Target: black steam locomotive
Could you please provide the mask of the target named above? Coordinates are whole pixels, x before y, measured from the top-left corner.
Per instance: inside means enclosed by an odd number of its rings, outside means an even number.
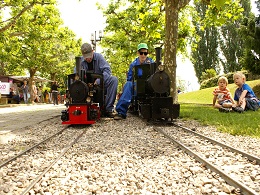
[[[133,113],[137,113],[145,119],[153,121],[161,121],[168,122],[179,117],[180,108],[180,104],[173,104],[173,99],[170,95],[170,79],[168,74],[164,70],[164,66],[160,63],[161,55],[161,48],[156,48],[156,63],[146,64],[134,67],[133,94],[134,94],[132,100],[131,105],[131,109]],[[138,74],[138,72],[142,72],[142,75]]]
[[[180,104],[173,104],[173,99],[170,95],[170,79],[168,75],[164,70],[164,66],[160,63],[161,55],[161,48],[156,48],[156,63],[139,65],[134,67],[133,92],[132,103],[131,101],[130,109],[133,113],[137,113],[142,117],[148,120],[157,121],[171,121],[179,117],[180,108]],[[61,119],[63,124],[93,124],[105,114],[105,107],[104,103],[105,98],[104,89],[103,75],[97,74],[80,69],[80,57],[76,57],[76,74],[72,74],[68,75],[68,89],[66,93],[66,104],[67,109],[62,111]],[[95,85],[95,80],[97,79],[101,80],[99,85]],[[136,73],[142,71],[142,75]]]

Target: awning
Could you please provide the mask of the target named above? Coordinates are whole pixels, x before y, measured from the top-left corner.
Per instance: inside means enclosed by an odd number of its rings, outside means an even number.
[[[43,78],[39,76],[34,76],[34,81],[37,82],[52,82],[54,81],[44,78]],[[29,80],[30,77],[26,76],[7,76],[10,78],[15,79],[20,81],[24,81],[25,79],[28,80]]]

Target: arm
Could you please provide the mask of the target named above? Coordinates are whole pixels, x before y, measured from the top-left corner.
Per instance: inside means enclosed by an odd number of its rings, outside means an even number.
[[[247,90],[243,90],[243,92],[242,92],[238,102],[239,105],[241,105],[245,99],[245,97],[248,91]]]
[[[109,64],[108,63],[101,54],[95,53],[96,57],[96,65],[94,62],[94,68],[96,71],[96,67],[95,66],[97,65],[101,73],[103,74],[104,80],[105,82],[111,75],[111,69]],[[98,71],[95,73],[99,73]]]
[[[217,99],[217,95],[214,95],[213,100],[213,105],[214,107]]]
[[[127,81],[132,81],[133,77],[133,69],[135,64],[134,63],[133,61],[130,65],[129,69],[127,73]]]

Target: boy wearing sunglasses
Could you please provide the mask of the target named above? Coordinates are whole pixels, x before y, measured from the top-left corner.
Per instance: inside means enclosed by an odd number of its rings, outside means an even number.
[[[143,64],[147,64],[154,63],[154,62],[151,58],[147,57],[148,53],[148,47],[146,43],[140,43],[137,48],[137,52],[138,56],[130,65],[127,75],[127,81],[125,85],[124,84],[123,92],[116,106],[117,115],[113,118],[116,120],[126,119],[128,108],[131,102],[132,94],[132,89],[133,85],[132,81],[133,77],[133,72],[134,66],[138,66]]]

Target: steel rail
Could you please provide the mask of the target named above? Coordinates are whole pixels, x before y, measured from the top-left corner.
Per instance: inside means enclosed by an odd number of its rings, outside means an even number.
[[[194,157],[197,160],[203,164],[209,169],[215,172],[221,176],[226,182],[235,187],[240,189],[241,191],[242,192],[247,195],[258,195],[258,193],[244,184],[240,182],[235,180],[232,178],[227,174],[221,170],[216,166],[212,164],[205,159],[201,156],[195,152],[193,151],[188,147],[187,147],[170,136],[161,129],[157,127],[154,127],[154,129],[158,132],[162,134],[167,138],[173,143],[178,146],[183,150],[189,154],[189,155]]]
[[[15,160],[21,156],[35,148],[41,144],[49,140],[57,135],[62,133],[63,131],[69,127],[70,126],[67,126],[63,128],[63,129],[56,133],[43,140],[36,144],[23,151],[9,159],[0,164],[0,168],[1,168],[5,166],[11,162]]]
[[[6,134],[19,131],[20,129],[17,129],[13,130],[8,130],[0,132],[0,135],[6,135]],[[57,116],[53,116],[47,119],[41,121],[37,124],[40,124],[47,121],[60,117],[60,115],[55,115]],[[31,126],[29,125],[26,126],[21,129],[23,129],[27,129]]]
[[[51,163],[49,165],[38,177],[37,175],[37,178],[32,182],[31,183],[21,194],[21,195],[25,195],[25,194],[29,193],[29,191],[33,188],[36,183],[40,181],[45,174],[50,170],[57,161],[61,159],[62,155],[63,157],[65,153],[81,138],[86,131],[86,129],[82,131],[83,132],[76,137],[78,138],[76,138],[65,148],[63,150],[59,156]]]
[[[232,152],[236,152],[242,154],[243,156],[248,158],[248,160],[249,160],[256,163],[256,164],[260,165],[260,158],[256,156],[249,154],[241,150],[239,150],[233,147],[227,145],[223,143],[208,137],[197,132],[195,132],[190,129],[186,127],[182,127],[184,126],[174,124],[174,126],[179,127],[185,130],[186,131],[203,138],[215,144],[219,145],[228,149],[232,151]]]

